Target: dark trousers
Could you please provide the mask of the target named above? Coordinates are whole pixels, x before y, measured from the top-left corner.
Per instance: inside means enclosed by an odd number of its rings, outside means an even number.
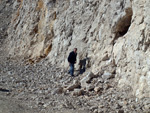
[[[72,63],[70,63],[70,67],[69,72],[71,76],[74,76],[74,64]]]

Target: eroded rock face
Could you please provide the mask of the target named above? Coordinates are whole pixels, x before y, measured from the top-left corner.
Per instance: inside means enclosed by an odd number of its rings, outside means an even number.
[[[119,78],[119,86],[122,87],[125,85],[130,85],[133,89],[133,94],[140,98],[145,97],[150,97],[150,74],[149,70],[150,64],[150,54],[149,50],[150,36],[149,32],[150,30],[149,13],[150,1],[146,0],[102,0],[101,1],[97,0],[66,0],[62,1],[56,0],[35,0],[31,2],[30,0],[17,0],[14,4],[14,8],[19,5],[19,7],[16,13],[13,17],[8,33],[9,34],[8,41],[9,57],[19,57],[23,59],[31,59],[28,61],[32,62],[37,61],[43,58],[47,57],[52,64],[57,64],[62,67],[68,67],[67,58],[69,53],[74,47],[78,47],[78,61],[87,58],[89,58],[89,66],[94,74],[103,71],[104,67],[108,67],[113,65],[114,72],[115,76]]]

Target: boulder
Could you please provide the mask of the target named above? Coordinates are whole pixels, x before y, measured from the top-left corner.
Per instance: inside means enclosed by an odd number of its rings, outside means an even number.
[[[89,84],[87,83],[90,83],[91,79],[95,77],[95,75],[91,72],[89,72],[85,77],[81,79],[80,84],[81,82],[81,87],[85,87]]]
[[[73,96],[79,96],[83,95],[85,91],[82,89],[74,89],[74,91],[72,93]]]
[[[108,72],[104,72],[104,75],[103,73],[102,78],[106,80],[107,79],[113,78],[115,76],[113,74]]]
[[[103,87],[102,86],[98,86],[94,88],[94,91],[97,93],[102,90],[103,90]]]
[[[80,83],[76,80],[73,81],[73,84],[69,85],[66,89],[65,87],[65,90],[73,91],[75,88],[79,88],[80,87]]]
[[[87,92],[88,91],[90,91],[94,90],[94,87],[96,87],[92,84],[88,84],[86,87]]]

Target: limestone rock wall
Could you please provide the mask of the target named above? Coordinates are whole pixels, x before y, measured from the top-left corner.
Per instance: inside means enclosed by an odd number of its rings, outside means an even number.
[[[46,57],[53,64],[57,64],[62,67],[68,67],[67,58],[70,51],[72,51],[74,47],[78,47],[78,61],[75,68],[78,68],[78,64],[80,60],[86,59],[88,66],[94,74],[106,73],[110,73],[115,75],[119,82],[119,87],[123,87],[125,85],[131,86],[133,90],[133,94],[140,98],[145,97],[150,97],[150,73],[149,69],[150,65],[150,54],[149,50],[150,36],[149,32],[150,30],[150,20],[149,12],[150,2],[147,0],[79,0],[65,0],[61,1],[57,0],[33,0],[35,1],[27,0],[18,0],[14,3],[14,7],[19,6],[18,11],[14,14],[8,33],[9,35],[8,40],[11,40],[9,44],[8,43],[9,55],[11,57],[15,57],[25,59],[29,59],[30,62],[34,62]]]

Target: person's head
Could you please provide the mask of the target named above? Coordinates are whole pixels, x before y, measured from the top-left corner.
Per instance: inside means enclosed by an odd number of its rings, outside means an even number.
[[[74,52],[77,53],[77,48],[74,48]]]

